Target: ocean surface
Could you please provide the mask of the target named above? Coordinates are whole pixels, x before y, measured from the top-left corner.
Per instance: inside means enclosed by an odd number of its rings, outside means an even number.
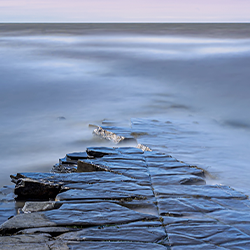
[[[228,185],[249,195],[250,191],[250,111],[250,24],[0,24],[0,186],[10,184],[9,175],[29,171],[49,171],[56,162],[67,153],[77,151],[84,151],[87,146],[113,145],[94,138],[89,124],[97,124],[104,120],[123,121],[129,125],[130,118],[149,118],[172,122],[177,127],[178,137],[172,136],[166,143],[165,151],[178,159],[208,170],[208,183],[214,183]]]

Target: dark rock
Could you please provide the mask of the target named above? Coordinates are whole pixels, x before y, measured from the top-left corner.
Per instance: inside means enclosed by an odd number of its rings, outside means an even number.
[[[60,185],[47,182],[41,182],[34,180],[26,178],[22,178],[24,179],[19,179],[16,185],[14,193],[19,196],[17,197],[20,199],[44,199],[55,198],[56,196],[59,192],[61,188],[61,186]]]
[[[99,158],[97,157],[103,157],[105,155],[109,155],[118,154],[120,153],[116,150],[118,149],[106,147],[88,147],[86,151],[89,156],[95,157]]]
[[[92,162],[87,162],[79,160],[78,159],[77,166],[77,172],[90,172],[101,171],[105,171],[105,169],[97,165],[90,163]]]
[[[76,161],[80,159],[88,159],[92,157],[88,155],[87,152],[73,152],[75,153],[70,153],[66,154],[66,158],[67,160],[73,162],[71,161]]]

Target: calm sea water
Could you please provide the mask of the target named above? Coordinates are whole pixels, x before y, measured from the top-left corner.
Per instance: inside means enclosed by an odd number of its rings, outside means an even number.
[[[250,24],[0,24],[0,162],[1,166],[0,185],[10,184],[9,175],[17,172],[34,171],[49,171],[54,163],[68,152],[83,151],[88,146],[105,144],[94,140],[88,127],[88,123],[100,123],[103,119],[128,121],[133,117],[159,118],[174,123],[180,135],[172,138],[166,142],[166,151],[181,160],[205,168],[212,175],[208,182],[226,184],[250,195],[250,165],[248,157],[250,153],[250,97]]]

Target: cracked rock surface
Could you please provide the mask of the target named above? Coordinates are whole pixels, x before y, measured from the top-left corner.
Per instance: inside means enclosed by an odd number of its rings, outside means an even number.
[[[54,166],[51,173],[19,173],[11,178],[16,184],[15,190],[16,198],[26,201],[24,208],[16,212],[13,187],[5,187],[0,190],[0,214],[2,219],[0,229],[0,249],[108,249],[146,249],[165,250],[174,249],[250,249],[250,203],[247,196],[227,186],[213,185],[206,185],[205,174],[203,170],[179,161],[153,148],[155,131],[150,124],[143,126],[142,120],[134,120],[130,128],[109,127],[105,121],[105,127],[99,126],[94,133],[104,138],[119,143],[129,140],[140,143],[139,148],[133,147],[117,147],[113,148],[99,147],[92,147],[83,152],[69,153]],[[143,144],[151,138],[151,144]],[[158,149],[160,145],[156,143]]]

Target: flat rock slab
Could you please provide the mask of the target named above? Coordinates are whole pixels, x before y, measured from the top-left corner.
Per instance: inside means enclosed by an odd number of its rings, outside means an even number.
[[[85,241],[87,242],[71,243],[72,244],[69,243],[67,244],[70,250],[80,250],[84,249],[93,250],[100,250],[98,249],[105,250],[123,250],[127,249],[144,250],[167,250],[168,248],[162,245],[154,243],[148,243],[128,242],[106,242],[108,241],[100,242],[94,242],[88,241],[90,242]]]
[[[97,183],[104,182],[102,183],[111,182],[136,182],[136,180],[130,178],[122,175],[119,175],[114,173],[103,171],[99,171],[101,172],[97,172],[75,173],[69,173],[65,174],[53,173],[18,173],[16,176],[17,180],[19,178],[27,178],[38,181],[44,182],[51,182],[51,183],[64,185],[74,183],[81,183],[85,184],[92,183]]]
[[[102,147],[89,147],[86,152],[78,152],[67,154],[52,170],[57,171],[75,171],[76,165],[78,172],[65,174],[59,173],[22,173],[12,177],[17,189],[21,182],[58,187],[56,201],[36,202],[27,202],[24,208],[25,214],[19,214],[4,222],[0,227],[0,234],[17,234],[8,238],[0,237],[0,249],[48,249],[52,250],[85,249],[157,249],[250,249],[250,202],[245,195],[228,187],[215,185],[205,185],[204,170],[193,167],[167,155],[156,151],[145,151],[150,144],[154,149],[166,147],[166,139],[162,143],[162,138],[175,137],[175,127],[167,122],[167,131],[163,131],[160,138],[155,136],[158,132],[155,127],[163,129],[166,124],[158,121],[138,119],[133,121],[132,128],[98,127],[96,131],[104,138],[119,143],[130,140],[134,135],[138,141],[150,143],[139,147],[144,149],[129,147],[114,148]],[[12,202],[14,198],[0,190],[0,199],[5,199],[0,206],[0,215],[2,204]],[[35,192],[37,188],[29,188],[31,192]]]
[[[123,227],[119,228],[119,226],[111,226],[113,227],[95,228],[89,228],[76,232],[66,233],[57,237],[64,241],[104,241],[108,239],[110,241],[126,241],[145,242],[154,243],[159,241],[167,237],[166,233],[163,227],[150,227],[152,228],[144,227]]]
[[[153,186],[156,185],[202,185],[206,184],[204,178],[198,176],[187,174],[185,175],[167,175],[163,176],[159,175],[151,176],[151,182]]]
[[[218,185],[186,185],[169,185],[165,186],[155,185],[154,188],[156,196],[165,197],[187,197],[185,198],[192,197],[210,198],[229,199],[247,199],[247,196],[230,188],[230,187]]]
[[[160,215],[171,214],[176,214],[180,215],[196,213],[207,213],[219,210],[225,209],[224,207],[212,201],[207,199],[197,198],[165,198],[163,199],[158,199],[158,206]]]
[[[154,176],[159,176],[176,175],[186,175],[190,174],[195,175],[202,177],[204,176],[204,172],[203,170],[191,167],[187,167],[171,168],[169,169],[162,167],[157,168],[153,167],[148,167],[149,170],[151,175]]]
[[[104,183],[84,184],[79,183],[67,184],[64,187],[68,189],[79,189],[78,194],[80,194],[82,189],[82,193],[81,197],[83,194],[86,198],[90,198],[90,192],[99,193],[99,197],[100,196],[104,195],[106,198],[108,193],[112,196],[116,194],[122,195],[126,195],[128,197],[150,197],[154,196],[153,193],[152,188],[148,186],[141,186],[137,184],[133,183],[123,182],[115,182],[113,183],[108,182]],[[57,198],[60,197],[64,196],[69,192],[72,194],[72,193],[73,192],[68,191],[58,195]]]
[[[124,207],[117,204],[106,202],[100,202],[102,203],[72,204],[64,204],[58,209],[43,212],[39,212],[28,214],[21,214],[17,215],[4,223],[0,227],[0,232],[5,233],[12,230],[18,231],[22,229],[43,227],[66,226],[89,226],[98,225],[115,224],[126,223],[134,221],[145,220],[157,220],[158,218],[152,215],[139,213]]]
[[[176,224],[166,226],[166,229],[169,236],[170,243],[173,245],[195,245],[199,242],[207,243],[212,244],[217,246],[220,245],[231,242],[241,242],[250,241],[250,236],[233,227],[225,225],[219,224],[210,224],[212,223],[207,224],[203,223],[204,224],[188,224],[190,225]]]

